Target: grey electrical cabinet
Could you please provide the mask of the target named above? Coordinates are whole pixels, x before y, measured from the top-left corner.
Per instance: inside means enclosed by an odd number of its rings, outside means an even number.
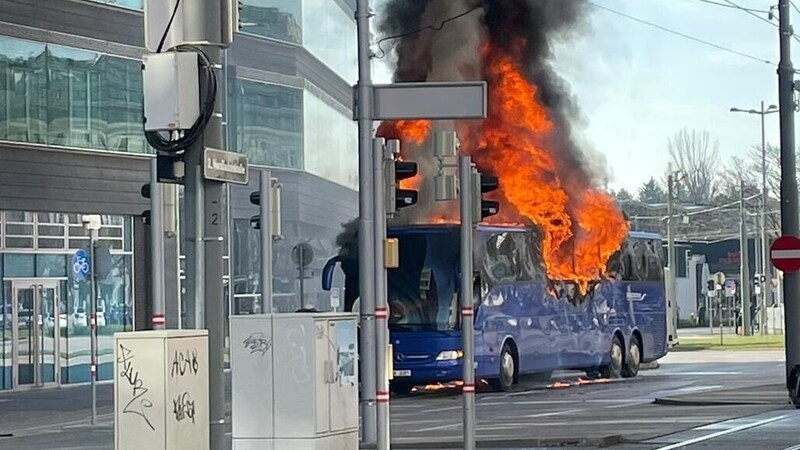
[[[233,450],[358,450],[358,376],[357,315],[342,313],[294,313],[239,316],[231,316],[232,427]]]

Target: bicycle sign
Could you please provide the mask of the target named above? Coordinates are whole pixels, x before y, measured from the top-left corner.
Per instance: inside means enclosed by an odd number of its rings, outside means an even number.
[[[79,249],[74,253],[72,260],[72,273],[77,281],[84,281],[89,278],[91,268],[90,261],[90,257],[87,251],[83,249]]]

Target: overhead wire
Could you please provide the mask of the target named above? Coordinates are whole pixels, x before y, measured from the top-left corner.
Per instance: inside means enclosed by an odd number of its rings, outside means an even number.
[[[642,24],[650,26],[671,34],[679,36],[692,41],[749,59],[773,66],[778,66],[775,62],[755,56],[717,44],[663,26],[622,12],[596,3],[589,0],[589,4],[597,8],[628,19]]]
[[[746,8],[739,6],[735,6],[711,0],[696,0],[700,2],[718,6],[729,8],[737,9],[741,9],[754,12],[767,13],[767,14],[771,11],[752,8]]]
[[[380,56],[376,56],[377,60],[384,57],[386,53],[381,44],[388,41],[414,35],[426,30],[439,31],[448,23],[456,20],[484,7],[484,4],[479,4],[463,12],[443,20],[435,25],[428,25],[411,31],[385,37],[382,38],[375,42],[375,44],[381,52]]]

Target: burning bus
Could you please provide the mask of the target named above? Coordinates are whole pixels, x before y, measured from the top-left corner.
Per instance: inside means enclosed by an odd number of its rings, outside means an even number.
[[[427,1],[389,0],[382,11],[379,30],[384,36],[380,50],[394,61],[394,82],[485,80],[488,87],[487,117],[479,121],[432,122],[423,120],[383,122],[377,135],[402,141],[401,158],[418,163],[419,176],[399,182],[401,188],[418,190],[419,203],[400,211],[389,224],[389,236],[399,239],[400,267],[388,271],[389,336],[394,349],[394,392],[407,392],[413,385],[460,379],[462,354],[458,304],[460,277],[469,275],[475,284],[476,375],[501,390],[509,389],[523,374],[546,374],[559,369],[581,369],[608,377],[635,376],[641,363],[661,358],[667,351],[667,317],[663,262],[660,236],[632,232],[615,199],[602,188],[606,178],[599,156],[584,146],[574,125],[582,122],[577,102],[559,73],[553,50],[562,41],[573,37],[583,28],[588,4],[582,0],[467,0]],[[480,172],[498,177],[500,188],[491,194],[500,206],[499,213],[484,220],[473,232],[474,274],[459,274],[458,202],[435,202],[433,180],[441,166],[433,155],[434,136],[440,132],[456,132],[460,153],[470,156]],[[346,225],[338,241],[340,252],[327,266],[322,280],[327,286],[338,262],[345,273],[345,303],[350,307],[358,296],[358,273],[356,223]]]

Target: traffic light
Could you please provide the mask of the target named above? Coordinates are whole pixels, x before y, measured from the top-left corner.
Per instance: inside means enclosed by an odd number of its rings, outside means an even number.
[[[144,198],[151,199],[151,185],[152,184],[148,183],[141,186],[141,194]],[[151,210],[147,210],[143,211],[142,216],[143,223],[147,225],[151,224]]]
[[[269,194],[270,198],[269,206],[270,210],[266,213],[271,220],[271,230],[273,237],[281,237],[281,186],[275,178],[270,178]],[[251,204],[262,207],[262,190],[251,192],[250,199]],[[261,214],[251,215],[250,223],[251,227],[257,230],[261,230]]]
[[[477,223],[488,217],[495,215],[499,212],[500,206],[499,202],[490,200],[484,200],[483,194],[495,191],[499,188],[499,180],[497,176],[481,174],[474,166],[472,171],[473,181],[473,222]]]
[[[481,219],[498,214],[500,207],[499,201],[485,200],[483,198],[483,194],[495,191],[499,188],[499,181],[498,177],[490,175],[485,175],[481,174],[480,181],[481,205],[480,204],[481,215]]]
[[[400,189],[399,182],[403,180],[415,177],[418,173],[418,167],[416,162],[406,161],[397,161],[393,158],[387,158],[385,165],[386,189],[386,214],[392,214],[402,208],[412,206],[418,202],[418,191],[411,189]]]

